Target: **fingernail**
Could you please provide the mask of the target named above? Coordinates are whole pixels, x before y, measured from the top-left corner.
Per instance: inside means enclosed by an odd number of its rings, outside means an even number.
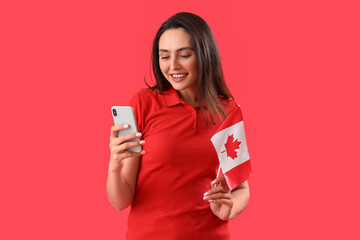
[[[141,140],[140,142],[139,140],[139,144],[143,145],[145,142],[145,140]]]
[[[212,181],[211,184],[215,184],[216,183],[216,179]]]
[[[128,124],[124,124],[123,126],[124,128],[128,128],[130,126]]]
[[[140,155],[146,154],[145,153],[145,151],[143,149],[140,153]]]
[[[203,200],[207,200],[208,198],[209,197],[205,196],[204,195]]]
[[[140,133],[141,132],[137,133],[136,134],[137,137],[141,137],[143,135]]]
[[[208,196],[210,194],[207,192],[203,194],[205,195],[203,196]]]

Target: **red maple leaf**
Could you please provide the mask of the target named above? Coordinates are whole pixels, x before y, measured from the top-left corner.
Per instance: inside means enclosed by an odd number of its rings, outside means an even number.
[[[226,141],[225,146],[226,150],[220,153],[226,152],[225,151],[227,152],[227,156],[232,158],[234,160],[237,156],[237,152],[234,150],[241,148],[238,146],[242,143],[237,139],[235,140],[232,133],[232,135],[228,136],[227,143]]]

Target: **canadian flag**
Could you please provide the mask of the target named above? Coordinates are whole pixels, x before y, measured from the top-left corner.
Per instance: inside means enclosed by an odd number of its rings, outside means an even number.
[[[250,159],[246,142],[243,119],[240,107],[236,107],[229,115],[220,126],[216,133],[215,133],[211,139],[217,153],[220,164],[221,169],[230,190],[234,189],[236,187],[240,184],[247,180],[251,175],[251,170]]]

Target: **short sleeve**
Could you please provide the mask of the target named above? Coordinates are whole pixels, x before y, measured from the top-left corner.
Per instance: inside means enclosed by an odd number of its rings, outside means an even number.
[[[135,95],[130,98],[129,105],[130,106],[133,108],[136,122],[137,123],[137,127],[139,132],[142,132],[143,128],[143,122],[141,110],[141,104],[140,100],[139,93],[136,93]]]
[[[228,115],[235,109],[239,106],[234,100],[234,99],[230,97],[226,99],[224,98],[220,98],[222,102],[226,106],[224,110],[226,111],[227,115]]]

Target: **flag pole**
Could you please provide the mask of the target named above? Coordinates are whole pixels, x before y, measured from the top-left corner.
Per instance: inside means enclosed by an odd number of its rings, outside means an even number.
[[[220,163],[219,165],[216,178],[220,177],[219,176],[220,170]],[[214,187],[218,186],[216,185],[218,184],[214,184]]]
[[[220,171],[220,163],[219,165],[216,178],[219,177]]]

